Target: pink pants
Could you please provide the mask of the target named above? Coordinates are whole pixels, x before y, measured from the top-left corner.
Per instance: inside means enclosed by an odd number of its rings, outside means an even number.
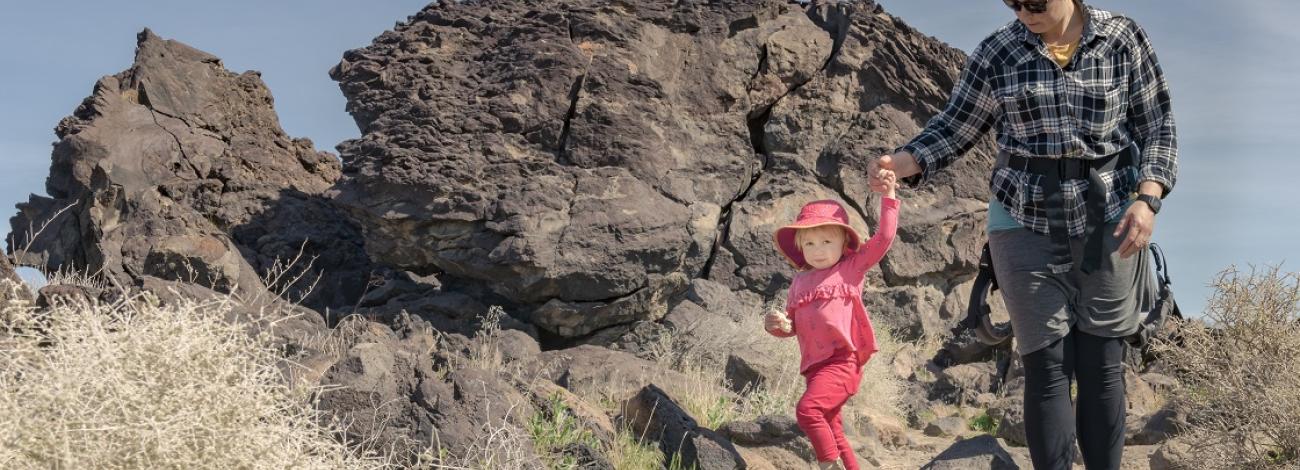
[[[818,461],[823,462],[841,460],[846,470],[858,470],[856,457],[844,433],[840,412],[847,400],[857,392],[861,377],[861,371],[851,351],[843,354],[837,353],[829,359],[811,367],[804,373],[808,387],[796,406],[797,423],[811,441]]]

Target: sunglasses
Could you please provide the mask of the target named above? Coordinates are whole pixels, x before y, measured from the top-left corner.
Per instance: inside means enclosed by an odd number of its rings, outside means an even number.
[[[1047,9],[1047,0],[1038,1],[1034,2],[1021,0],[1003,0],[1007,7],[1018,12],[1022,8],[1029,13],[1044,13]]]

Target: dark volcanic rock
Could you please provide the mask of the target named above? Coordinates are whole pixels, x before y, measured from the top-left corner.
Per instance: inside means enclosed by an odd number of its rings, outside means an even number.
[[[307,306],[345,305],[356,299],[366,280],[361,273],[369,268],[358,231],[321,196],[340,175],[340,163],[330,154],[316,151],[309,140],[292,138],[281,130],[270,93],[256,71],[237,74],[227,71],[218,58],[175,41],[163,40],[147,30],[139,34],[134,66],[116,75],[103,77],[73,115],[60,121],[46,190],[50,197],[33,196],[11,221],[18,262],[54,270],[75,269],[111,277],[125,285],[135,285],[144,275],[195,283],[224,292],[259,293],[267,287],[262,279],[270,279],[272,289],[298,301],[313,284],[317,292],[306,299]],[[293,264],[286,269],[276,268],[277,260]]]
[[[820,197],[846,200],[859,227],[874,223],[876,202],[867,193],[864,170],[869,159],[900,144],[942,106],[964,59],[961,53],[915,31],[865,1],[804,11],[783,0],[723,2],[539,2],[436,2],[379,37],[368,47],[349,51],[330,73],[340,84],[363,137],[339,145],[345,166],[336,197],[365,228],[367,250],[375,260],[420,273],[436,273],[452,284],[485,286],[546,332],[564,338],[582,337],[605,328],[661,318],[691,279],[708,278],[730,288],[772,296],[783,288],[792,273],[771,246],[771,231],[790,220],[803,203]],[[952,287],[975,271],[991,146],[986,142],[928,189],[907,193],[900,242],[871,282],[938,292],[933,311]],[[926,331],[947,329],[933,320],[906,322]],[[917,312],[886,309],[877,316],[914,316]]]
[[[1021,468],[1014,458],[996,438],[987,435],[984,435],[958,441],[938,455],[930,462],[921,468],[925,470],[970,469],[977,468],[995,470],[1012,470]]]
[[[731,442],[715,431],[700,427],[692,416],[666,393],[654,384],[649,384],[622,406],[622,418],[636,435],[644,436],[647,440],[656,442],[670,461],[675,456],[679,457],[683,467],[701,469],[728,469],[745,468],[745,462]]]

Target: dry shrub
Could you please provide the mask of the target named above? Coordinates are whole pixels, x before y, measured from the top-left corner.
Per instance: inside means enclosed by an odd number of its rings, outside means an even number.
[[[1205,311],[1205,323],[1193,321],[1182,325],[1178,337],[1158,344],[1156,350],[1164,356],[1183,386],[1172,398],[1172,402],[1186,412],[1192,429],[1188,431],[1195,463],[1206,468],[1251,468],[1276,465],[1300,466],[1300,359],[1300,281],[1295,273],[1285,273],[1275,267],[1243,274],[1231,269],[1220,274],[1215,284],[1216,290]]]
[[[269,338],[250,335],[245,326],[224,321],[232,306],[224,300],[179,302],[165,307],[148,294],[109,304],[80,302],[62,303],[43,313],[24,305],[5,305],[0,320],[0,468],[376,468],[384,463],[361,458],[334,438],[338,430],[322,422],[309,401],[313,389],[286,385],[277,366],[280,359]]]

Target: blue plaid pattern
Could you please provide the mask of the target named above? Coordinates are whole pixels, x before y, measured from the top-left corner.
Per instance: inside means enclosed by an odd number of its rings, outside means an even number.
[[[1086,24],[1077,53],[1065,68],[1052,61],[1041,39],[1015,20],[991,34],[973,51],[945,109],[930,120],[918,136],[901,148],[914,156],[923,171],[905,182],[918,186],[971,149],[978,139],[996,125],[999,150],[1032,158],[1072,158],[1093,159],[1108,156],[1136,143],[1141,153],[1140,165],[1102,173],[1107,204],[1106,220],[1116,219],[1140,181],[1156,181],[1168,193],[1175,184],[1177,165],[1176,132],[1168,86],[1144,29],[1126,17],[1086,6]],[[1040,178],[1015,168],[997,168],[991,176],[991,192],[1020,224],[1044,235],[1048,230]],[[1089,182],[1083,178],[1062,181],[1067,221],[1071,236],[1082,236],[1086,218],[1084,204]]]

